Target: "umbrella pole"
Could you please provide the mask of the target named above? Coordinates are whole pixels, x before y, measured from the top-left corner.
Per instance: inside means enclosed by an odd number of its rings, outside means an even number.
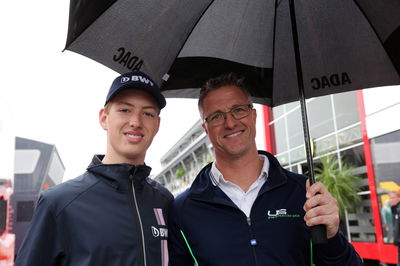
[[[306,105],[304,89],[303,76],[298,38],[298,34],[295,13],[294,4],[293,0],[289,0],[290,15],[291,19],[292,33],[294,48],[296,70],[299,92],[299,96],[300,106],[302,117],[303,132],[305,144],[306,155],[308,168],[309,172],[309,176],[310,184],[315,184],[314,168],[310,137]],[[320,244],[327,243],[326,228],[324,225],[317,225],[312,227],[311,228],[311,234],[312,240],[314,244]]]
[[[310,184],[314,184],[315,182],[314,170],[313,157],[311,149],[311,145],[307,113],[305,97],[304,89],[303,76],[300,54],[297,29],[295,13],[293,0],[289,0],[290,8],[290,12],[292,28],[292,34],[294,47],[295,61],[297,78],[299,91],[299,97],[301,113],[302,117],[303,133],[305,145],[306,154],[307,162],[309,173]]]

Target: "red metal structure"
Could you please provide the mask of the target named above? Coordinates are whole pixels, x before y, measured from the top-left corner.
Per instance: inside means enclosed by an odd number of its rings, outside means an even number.
[[[393,245],[384,243],[383,239],[381,218],[380,215],[380,208],[378,202],[378,195],[377,191],[370,143],[367,132],[366,122],[366,118],[364,102],[362,91],[357,91],[358,104],[361,124],[365,158],[367,170],[368,182],[369,188],[371,192],[370,196],[375,230],[376,234],[376,242],[352,242],[360,256],[365,259],[375,260],[381,262],[395,264],[397,263],[397,247]]]
[[[15,247],[15,235],[11,233],[10,215],[12,214],[12,209],[9,203],[10,197],[12,193],[12,188],[9,180],[0,180],[0,265],[9,266],[13,265],[14,261]]]

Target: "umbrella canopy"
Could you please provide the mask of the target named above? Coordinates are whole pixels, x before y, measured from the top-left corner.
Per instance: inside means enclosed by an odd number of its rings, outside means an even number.
[[[164,96],[198,98],[198,89],[205,80],[213,76],[232,71],[246,76],[252,88],[251,93],[256,103],[274,106],[297,100],[299,96],[295,55],[292,36],[292,22],[288,0],[230,1],[217,0],[155,1],[114,0],[86,1],[71,0],[69,25],[66,49],[76,52],[93,59],[120,73],[139,69],[149,74],[161,85]],[[300,0],[295,2],[295,13],[305,98],[364,88],[400,84],[400,2],[396,0],[352,0],[320,1]]]
[[[153,0],[108,0],[94,1],[70,0],[70,16],[66,49],[76,52],[93,59],[121,73],[139,69],[153,77],[161,86],[163,93],[166,97],[197,97],[199,88],[208,78],[229,72],[236,72],[246,77],[254,102],[271,106],[275,106],[300,99],[306,152],[311,184],[314,182],[314,175],[305,99],[313,97],[371,87],[400,84],[400,0],[394,0],[317,0],[281,0],[238,0],[234,1],[214,0],[157,1]],[[313,242],[326,243],[326,234],[322,225],[311,230]]]

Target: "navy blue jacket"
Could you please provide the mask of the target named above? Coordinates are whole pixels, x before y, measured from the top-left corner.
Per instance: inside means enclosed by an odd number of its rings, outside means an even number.
[[[393,221],[394,239],[394,245],[399,246],[400,246],[400,203],[399,203],[394,206],[391,206],[392,216]],[[399,257],[399,263],[400,261],[400,255]]]
[[[310,237],[309,230],[304,221],[305,185],[306,177],[288,171],[282,168],[279,163],[271,154],[260,152],[268,157],[270,164],[268,179],[261,189],[252,207],[249,218],[236,206],[220,188],[213,185],[209,177],[211,163],[203,168],[194,181],[191,187],[176,198],[171,211],[169,226],[169,248],[171,265],[184,266],[194,265],[194,257],[200,265],[256,265],[260,266],[271,265],[311,265]],[[314,264],[319,265],[362,265],[361,260],[351,244],[339,233],[323,245],[315,245],[314,250]]]
[[[79,266],[144,265],[144,256],[148,266],[158,265],[166,266],[168,258],[167,243],[167,215],[173,199],[172,193],[153,180],[148,178],[151,168],[144,165],[115,164],[111,165],[102,164],[100,158],[95,156],[91,164],[83,175],[54,187],[43,192],[40,198],[29,230],[16,257],[16,266],[29,266],[66,265]]]

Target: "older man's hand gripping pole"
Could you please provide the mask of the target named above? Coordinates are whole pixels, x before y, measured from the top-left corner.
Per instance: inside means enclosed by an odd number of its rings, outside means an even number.
[[[316,182],[311,187],[308,179],[306,182],[306,197],[307,199],[304,205],[304,209],[306,212],[304,219],[308,226],[313,226],[321,224],[326,226],[327,239],[334,237],[337,233],[339,228],[339,209],[337,203],[337,201],[324,186],[321,182]]]

